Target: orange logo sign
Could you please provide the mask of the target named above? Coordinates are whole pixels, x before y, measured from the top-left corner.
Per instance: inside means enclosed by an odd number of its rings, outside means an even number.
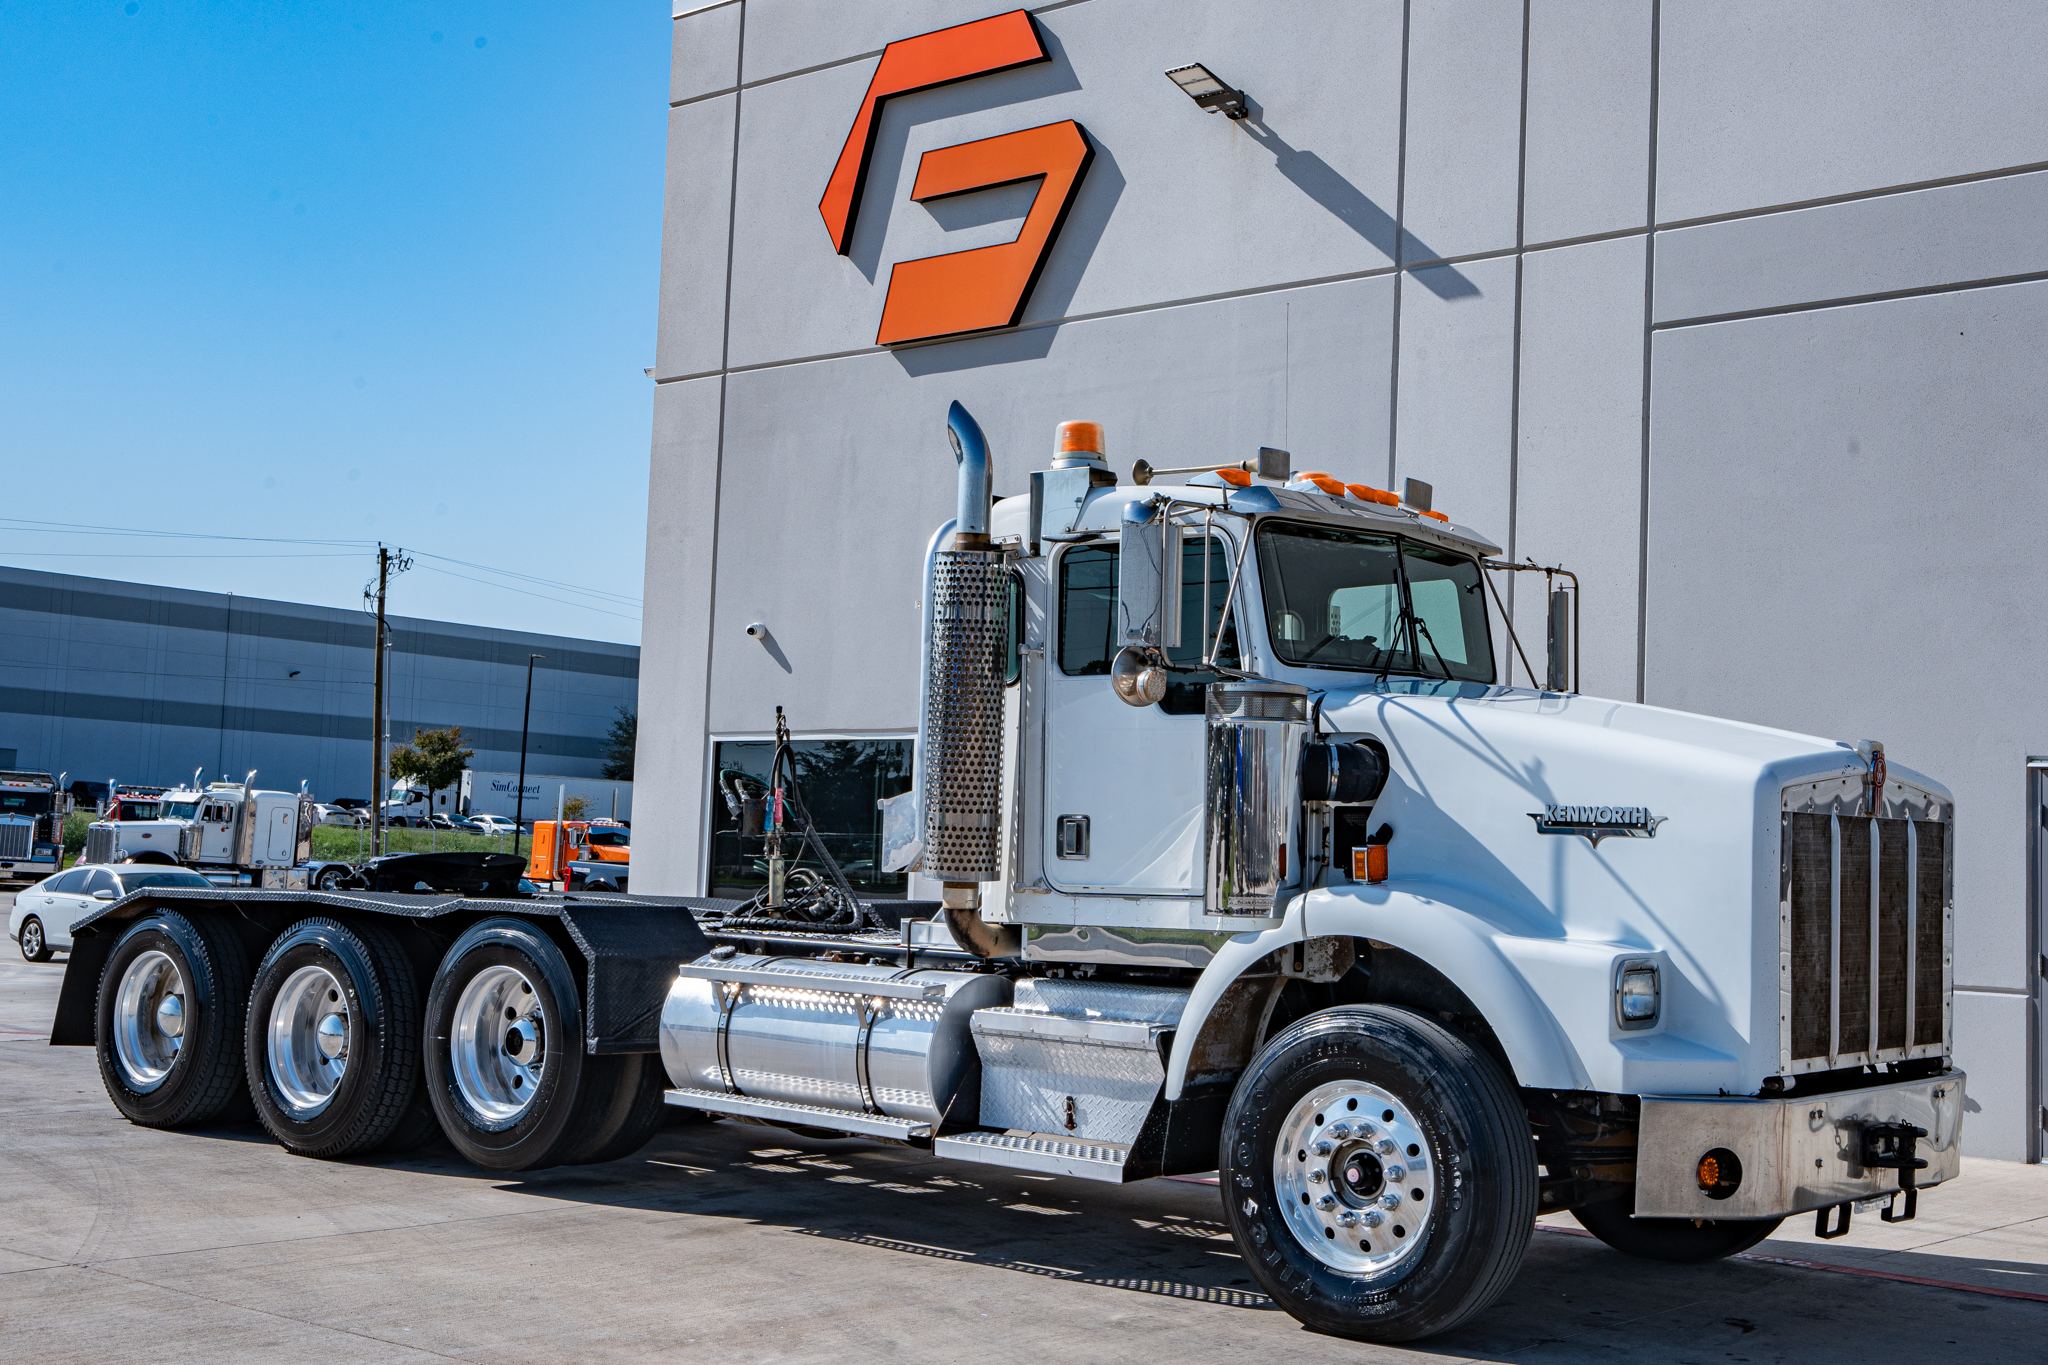
[[[1042,181],[1017,238],[1010,243],[901,262],[893,268],[876,341],[894,344],[1016,325],[1094,154],[1084,129],[1070,120],[929,151],[921,158],[910,196],[916,203],[1036,179]],[[1029,13],[1020,10],[891,43],[884,51],[818,207],[838,252],[847,253],[876,138],[881,106],[888,98],[1050,60]]]

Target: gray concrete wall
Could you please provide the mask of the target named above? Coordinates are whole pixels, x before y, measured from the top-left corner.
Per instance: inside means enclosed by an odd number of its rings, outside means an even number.
[[[82,780],[158,784],[189,780],[195,768],[238,778],[256,767],[259,783],[292,789],[305,779],[316,797],[370,796],[373,618],[361,612],[0,567],[0,745],[17,750],[17,764]],[[409,742],[414,729],[461,725],[478,770],[517,770],[528,653],[548,655],[535,671],[528,768],[536,773],[595,778],[602,768],[605,735],[620,706],[636,706],[640,651],[631,646],[393,616],[392,627],[390,733],[395,743]]]
[[[1054,61],[891,101],[848,256],[834,255],[815,206],[884,43],[997,12],[986,0],[728,0],[677,17],[645,632],[651,667],[638,794],[677,837],[641,845],[641,887],[697,890],[710,735],[762,734],[778,702],[811,734],[913,729],[918,561],[952,499],[941,414],[961,398],[992,437],[998,491],[1020,491],[1062,417],[1103,420],[1117,468],[1288,447],[1297,465],[1376,483],[1423,477],[1445,507],[1521,556],[1568,564],[1584,578],[1586,690],[1888,745],[1893,760],[1937,775],[1958,794],[1958,1057],[1973,1072],[1972,1150],[2023,1158],[2038,1138],[2028,1043],[2039,982],[2029,955],[2025,763],[2048,742],[2031,690],[2043,652],[2023,623],[2044,579],[2028,552],[2039,509],[2040,358],[2048,314],[2048,9],[2024,3],[1835,0],[1360,0],[1356,3],[1084,0],[1034,10]],[[905,202],[922,151],[1063,118],[1085,125],[1098,154],[1018,330],[892,351],[871,344],[890,267],[901,260],[1009,239],[1030,196],[1000,189],[929,209]],[[1254,116],[1239,124],[1199,111],[1160,74],[1199,59],[1248,92]],[[1537,594],[1523,594],[1517,628],[1540,641]],[[772,627],[773,651],[741,633],[754,620]]]

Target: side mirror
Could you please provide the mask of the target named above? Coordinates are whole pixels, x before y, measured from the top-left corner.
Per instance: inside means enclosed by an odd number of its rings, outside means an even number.
[[[1161,651],[1180,645],[1180,528],[1175,526],[1160,507],[1149,501],[1133,501],[1127,505],[1122,518],[1118,568],[1118,644]]]
[[[96,901],[112,901],[118,899],[117,892],[103,888],[92,892],[90,898]]]

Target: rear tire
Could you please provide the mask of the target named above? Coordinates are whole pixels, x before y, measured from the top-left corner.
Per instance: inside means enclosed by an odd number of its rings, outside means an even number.
[[[1276,1303],[1312,1329],[1369,1341],[1407,1341],[1446,1331],[1486,1309],[1507,1289],[1521,1265],[1537,1212],[1538,1178],[1528,1123],[1518,1095],[1491,1059],[1432,1019],[1390,1006],[1350,1006],[1317,1013],[1287,1028],[1261,1051],[1241,1078],[1224,1119],[1220,1157],[1224,1215],[1255,1278]]]
[[[347,868],[331,867],[324,869],[319,873],[315,883],[315,889],[324,892],[335,892],[341,890],[349,874]]]
[[[245,1091],[241,1044],[251,982],[247,954],[238,936],[214,916],[162,910],[138,920],[116,943],[101,974],[96,1011],[95,1051],[106,1089],[115,1106],[131,1123],[166,1128],[204,1124],[227,1113]]]
[[[245,1057],[248,1086],[262,1124],[281,1145],[302,1156],[336,1159],[376,1147],[393,1136],[417,1090],[420,1068],[420,1010],[416,977],[399,940],[381,924],[348,925],[322,916],[298,922],[272,944],[256,974],[246,1026]]]
[[[47,941],[42,924],[36,917],[30,916],[23,923],[19,938],[20,951],[25,960],[38,963],[50,960],[52,953]]]
[[[586,1054],[583,1016],[575,979],[559,947],[535,924],[511,918],[482,920],[461,935],[443,957],[427,999],[425,1064],[429,1098],[443,1131],[462,1156],[485,1169],[511,1172],[559,1164],[570,1154],[597,1150],[600,1124],[611,1105],[617,1070]]]
[[[1628,1196],[1572,1210],[1572,1216],[1588,1231],[1615,1250],[1641,1258],[1680,1264],[1694,1264],[1720,1259],[1746,1251],[1772,1235],[1783,1219],[1745,1220],[1697,1220],[1682,1218],[1632,1218]]]

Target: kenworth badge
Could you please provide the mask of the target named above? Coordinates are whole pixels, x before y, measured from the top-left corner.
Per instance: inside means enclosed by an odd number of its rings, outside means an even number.
[[[1667,817],[1652,815],[1646,806],[1547,805],[1543,811],[1529,813],[1539,833],[1554,835],[1582,835],[1594,846],[1607,837],[1653,838],[1658,827]]]

